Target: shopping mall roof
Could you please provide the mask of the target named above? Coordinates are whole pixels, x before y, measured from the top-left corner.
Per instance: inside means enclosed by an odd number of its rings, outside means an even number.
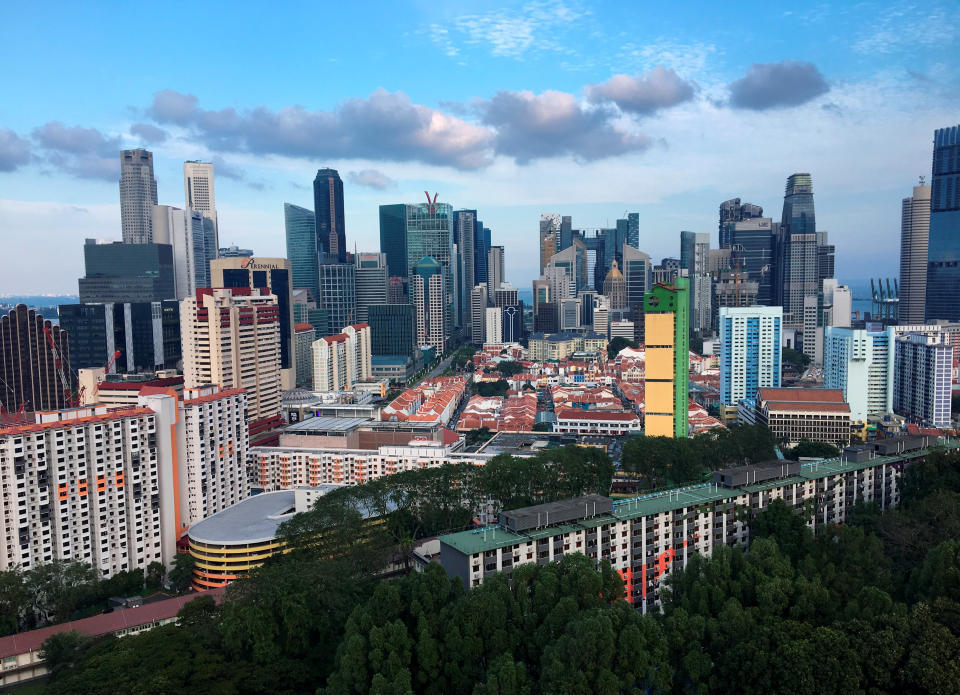
[[[188,534],[191,541],[214,545],[239,545],[269,541],[276,537],[277,530],[281,523],[293,517],[295,505],[295,493],[293,489],[262,493],[245,499],[192,525],[189,529]]]

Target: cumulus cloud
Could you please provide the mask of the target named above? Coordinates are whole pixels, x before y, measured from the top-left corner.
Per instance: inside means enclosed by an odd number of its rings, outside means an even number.
[[[580,160],[594,160],[646,149],[651,143],[648,137],[628,133],[616,128],[612,122],[616,115],[613,109],[602,106],[590,108],[583,105],[571,94],[555,91],[546,91],[539,95],[526,91],[517,92],[499,91],[491,100],[477,104],[484,123],[497,129],[494,146],[497,153],[513,157],[521,164],[540,158],[571,155]]]
[[[386,190],[396,188],[397,184],[395,180],[376,169],[365,169],[358,171],[348,173],[348,180],[354,184],[371,188],[378,190]]]
[[[130,131],[132,135],[140,137],[143,141],[149,144],[162,143],[168,138],[168,133],[162,129],[150,124],[138,123],[131,126]]]
[[[60,169],[81,178],[112,180],[119,176],[118,156],[121,146],[119,138],[106,136],[95,128],[87,128],[80,126],[69,127],[58,121],[52,121],[32,130],[32,137],[45,151],[47,162]]]
[[[28,142],[20,137],[12,130],[0,128],[0,171],[13,171],[28,162],[30,158],[30,146]]]
[[[809,62],[790,60],[786,60],[774,63],[753,63],[746,75],[730,84],[731,104],[737,108],[761,110],[801,105],[829,91],[830,87],[816,66]]]
[[[671,107],[692,99],[694,94],[694,85],[684,80],[672,69],[657,66],[645,74],[630,75],[616,74],[604,83],[587,85],[585,89],[588,99],[594,103],[614,102],[621,110],[641,115],[649,115],[660,109]]]
[[[346,99],[334,111],[310,111],[300,105],[274,111],[263,106],[242,112],[231,108],[213,111],[201,108],[197,97],[166,90],[156,93],[149,114],[159,123],[173,123],[190,129],[212,150],[281,155],[302,158],[364,158],[395,161],[412,161],[470,169],[482,167],[489,163],[490,131],[429,107],[412,103],[407,94],[379,89],[369,96]]]

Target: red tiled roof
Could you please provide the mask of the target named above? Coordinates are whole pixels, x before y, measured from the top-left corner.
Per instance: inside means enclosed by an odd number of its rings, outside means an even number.
[[[844,403],[842,390],[838,389],[816,388],[760,388],[759,393],[759,398],[764,401],[769,401],[819,403]]]
[[[352,324],[351,327],[358,331],[366,328],[370,328],[368,323],[358,323],[356,324]]]
[[[607,411],[585,410],[573,408],[557,410],[556,414],[557,420],[574,420],[620,421],[624,422],[635,421],[639,419],[635,413],[623,411]]]
[[[109,634],[120,630],[174,617],[187,603],[200,596],[209,595],[218,603],[222,602],[225,589],[220,588],[149,603],[138,607],[119,610],[86,618],[0,638],[0,659],[38,650],[46,639],[55,634],[74,630],[94,637]]]
[[[184,400],[184,405],[194,405],[218,400],[229,397],[235,396],[246,392],[244,388],[234,388],[220,391],[196,398],[187,400]]]
[[[827,412],[833,412],[850,413],[850,408],[847,403],[815,402],[767,401],[767,409],[770,411],[792,411]]]
[[[104,414],[71,419],[54,421],[45,423],[38,423],[23,425],[0,429],[0,436],[7,435],[14,435],[42,431],[64,427],[69,427],[126,418],[148,415],[155,415],[154,411],[148,408],[128,407],[130,408],[117,408]]]
[[[184,376],[170,377],[137,382],[117,382],[105,381],[100,383],[98,387],[98,391],[113,390],[129,390],[138,391],[146,386],[155,387],[160,387],[175,386],[184,383]]]
[[[305,323],[299,323],[295,324],[294,328],[296,332],[304,332],[309,331],[314,329],[314,326],[312,324],[304,322]]]

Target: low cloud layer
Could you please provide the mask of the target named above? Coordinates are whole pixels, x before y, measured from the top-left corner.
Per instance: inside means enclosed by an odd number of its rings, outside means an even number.
[[[806,103],[829,91],[830,86],[815,65],[808,62],[788,60],[774,63],[753,63],[746,75],[730,84],[731,105],[737,108],[760,110],[796,106]]]
[[[116,180],[119,175],[119,164],[118,155],[122,147],[120,139],[115,137],[108,137],[95,128],[87,128],[79,126],[66,126],[58,121],[52,121],[32,130],[32,138],[45,151],[47,163],[80,178],[86,178],[106,180]]]
[[[496,153],[515,158],[518,163],[524,164],[536,159],[558,156],[570,155],[580,160],[589,161],[644,150],[650,146],[650,140],[644,136],[631,134],[617,128],[613,122],[617,115],[612,108],[604,106],[590,108],[582,104],[571,94],[555,91],[546,91],[538,95],[528,91],[515,92],[501,91],[488,101],[477,103],[483,122],[496,129],[494,144]]]
[[[8,129],[0,128],[0,171],[5,172],[13,171],[29,162],[30,158],[30,147],[28,142],[20,137],[13,131]]]
[[[151,124],[138,123],[131,126],[130,131],[131,135],[138,136],[145,144],[156,144],[164,142],[168,139],[169,135],[166,131]]]
[[[212,150],[269,154],[320,159],[337,158],[362,158],[393,161],[416,161],[465,169],[476,169],[489,163],[488,152],[491,136],[488,130],[426,106],[413,104],[406,94],[379,89],[369,96],[347,99],[332,111],[310,111],[301,106],[286,107],[276,111],[263,107],[240,112],[232,108],[213,111],[200,108],[197,96],[166,90],[156,93],[149,113],[158,123],[171,123],[190,129]]]
[[[594,103],[614,103],[623,111],[641,115],[650,115],[661,109],[668,108],[690,100],[694,97],[695,90],[693,84],[684,80],[673,70],[659,66],[644,74],[630,75],[618,74],[603,83],[587,85],[585,89],[588,99]]]
[[[348,179],[351,183],[381,191],[396,188],[397,184],[395,180],[376,169],[366,169],[354,172],[352,171],[348,173]]]

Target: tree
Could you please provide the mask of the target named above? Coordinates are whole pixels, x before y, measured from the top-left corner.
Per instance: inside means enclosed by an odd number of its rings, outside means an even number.
[[[625,348],[636,348],[636,343],[621,336],[617,336],[610,341],[607,345],[608,358],[612,360],[615,359],[619,352]]]
[[[83,602],[83,594],[88,591],[97,579],[96,573],[92,566],[78,562],[55,561],[39,565],[30,571],[27,581],[27,586],[33,597],[33,608],[40,620],[50,623],[62,622],[69,619],[74,610]]]
[[[19,567],[15,566],[11,569],[0,571],[0,635],[6,635],[18,631],[32,605],[32,595],[28,589],[24,575]]]
[[[196,562],[194,557],[189,553],[177,553],[174,557],[171,568],[167,574],[167,579],[174,590],[179,593],[182,593],[188,589],[192,583]]]
[[[149,564],[146,570],[145,581],[148,590],[155,590],[161,588],[165,571],[163,564],[157,561],[154,561]]]
[[[53,634],[43,642],[40,655],[44,661],[51,675],[51,679],[55,680],[62,672],[73,666],[83,647],[89,640],[88,636],[80,632],[73,630]]]
[[[502,377],[507,377],[514,376],[524,371],[524,369],[520,362],[513,360],[501,360],[497,365],[496,371],[498,371]]]
[[[495,382],[481,382],[477,384],[477,393],[482,396],[486,397],[499,396],[501,397],[506,396],[509,386],[508,382],[502,379],[500,379]]]
[[[813,536],[802,517],[798,514],[781,499],[774,500],[755,518],[749,523],[751,539],[771,538],[776,541],[779,550],[796,563],[802,558],[809,554],[813,545]]]
[[[795,349],[784,347],[782,350],[782,359],[784,363],[792,364],[802,370],[808,366],[811,360],[809,356]]]
[[[552,425],[548,422],[544,421],[544,422],[535,423],[531,431],[540,432],[548,432],[552,431]]]
[[[785,456],[790,459],[795,461],[804,457],[824,459],[838,457],[841,453],[840,449],[826,442],[815,441],[806,439],[801,439],[793,448],[789,449],[785,452]]]

